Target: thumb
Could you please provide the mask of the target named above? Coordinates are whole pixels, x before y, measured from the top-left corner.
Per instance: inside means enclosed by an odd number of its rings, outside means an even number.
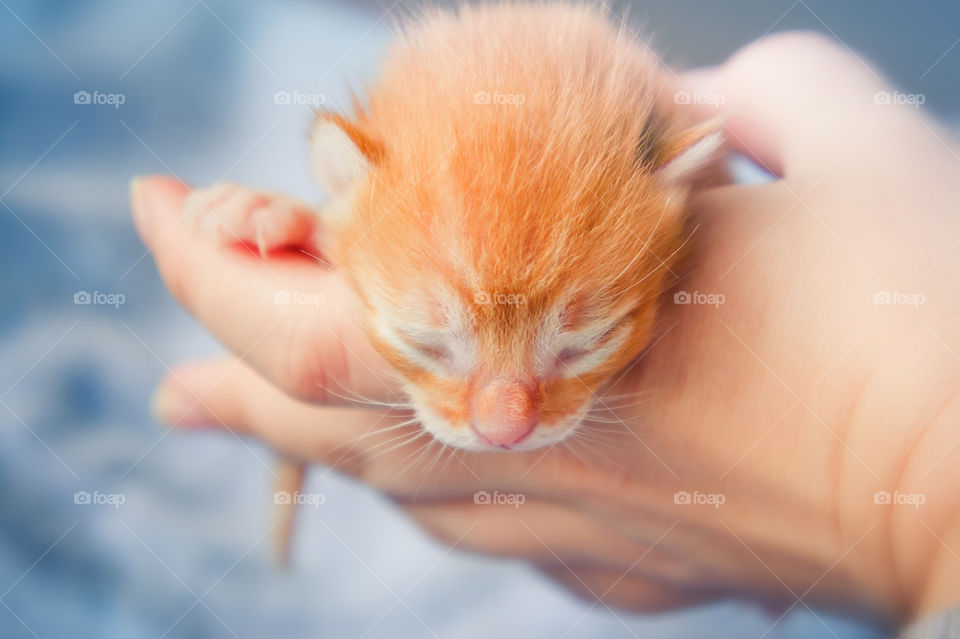
[[[877,71],[844,46],[818,34],[795,32],[766,37],[739,50],[718,68],[693,70],[680,75],[679,86],[691,95],[690,104],[706,117],[725,116],[724,130],[730,146],[780,178],[806,173],[818,176],[856,143],[886,112],[875,102],[875,94],[886,86]]]

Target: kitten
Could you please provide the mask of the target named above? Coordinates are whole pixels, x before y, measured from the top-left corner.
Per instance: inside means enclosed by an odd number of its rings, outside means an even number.
[[[288,199],[226,184],[193,194],[188,205],[193,220],[209,232],[257,244],[263,253],[289,244],[320,251],[349,282],[363,306],[369,340],[401,376],[419,422],[439,441],[463,449],[525,451],[553,444],[572,434],[591,405],[595,393],[651,341],[660,293],[674,283],[670,271],[681,260],[690,231],[685,209],[689,193],[716,163],[722,144],[718,121],[695,123],[676,100],[663,71],[647,48],[600,10],[574,3],[502,3],[427,11],[403,25],[379,76],[350,116],[321,110],[310,133],[312,168],[329,198],[320,211]]]

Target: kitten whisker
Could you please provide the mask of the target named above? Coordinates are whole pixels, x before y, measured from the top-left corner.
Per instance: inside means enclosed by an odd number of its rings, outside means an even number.
[[[446,459],[438,470],[438,471],[435,477],[435,487],[438,482],[440,477],[453,459],[459,458],[461,450],[449,446],[450,449]]]
[[[427,434],[424,430],[414,434],[406,439],[394,445],[387,449],[379,451],[374,455],[366,458],[365,461],[368,463],[372,462],[394,451],[409,445]]]
[[[315,255],[301,248],[298,251],[310,257],[322,265],[329,267],[332,267],[332,264],[318,256]]]
[[[591,464],[577,453],[571,445],[571,443],[567,439],[563,439],[560,443],[572,454],[580,461],[585,465],[589,467]]]
[[[593,445],[597,445],[602,446],[616,450],[621,451],[623,450],[623,443],[620,438],[613,436],[589,436],[584,434],[579,437],[579,441],[587,442]]]
[[[626,469],[626,464],[622,457],[623,449],[622,445],[597,440],[589,441],[584,438],[575,435],[571,440],[567,447],[575,454],[573,450],[573,445],[577,444],[583,448],[585,454],[594,456],[599,458],[600,464],[606,467],[612,466],[618,469]],[[596,446],[602,446],[622,454],[615,457],[597,450]],[[576,456],[589,466],[588,462],[578,455]]]
[[[430,476],[434,475],[434,487],[435,489],[443,469],[449,461],[449,458],[453,455],[447,455],[447,458],[441,466],[437,467],[438,463],[443,459],[449,448],[448,444],[441,442],[441,446],[433,457],[429,465],[422,471],[423,475],[417,485],[415,495],[419,493],[424,481]]]
[[[369,447],[357,452],[357,453],[352,459],[358,456],[364,455],[390,444],[413,435],[418,435],[422,434],[422,431],[416,431],[412,432],[403,432],[399,434],[394,434],[390,437]],[[356,440],[352,440],[351,443],[355,443]]]
[[[609,407],[614,408],[621,408],[630,405],[638,405],[646,402],[653,398],[653,392],[644,394],[638,393],[630,393],[614,396],[599,396],[594,400],[593,405],[605,408]],[[624,402],[631,402],[625,405]]]
[[[365,406],[369,406],[389,408],[395,410],[405,410],[413,408],[411,403],[407,402],[387,402],[365,397],[357,393],[353,393],[352,397],[337,392],[318,383],[317,386],[321,388],[327,393],[350,403]]]
[[[394,477],[402,476],[408,470],[419,462],[427,453],[437,441],[436,439],[431,437],[424,447],[423,445],[409,454],[398,462],[398,465],[402,463],[414,455],[418,452],[421,453],[415,457],[412,462],[408,463],[399,471],[393,473]]]
[[[407,428],[418,422],[418,418],[414,417],[400,423],[368,431],[350,440],[352,444],[368,437],[377,435],[402,428]]]
[[[614,416],[608,415],[602,417],[587,412],[585,416],[585,421],[589,421],[598,423],[618,425],[626,425],[632,422],[639,420],[641,416],[634,416],[626,418],[619,418]]]

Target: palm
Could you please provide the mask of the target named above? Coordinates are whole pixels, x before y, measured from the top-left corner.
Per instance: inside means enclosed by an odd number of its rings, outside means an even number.
[[[909,460],[903,442],[917,442],[916,414],[935,419],[957,376],[956,297],[950,292],[957,274],[956,160],[952,150],[914,110],[873,106],[872,95],[884,87],[845,51],[806,36],[780,36],[753,45],[715,72],[690,80],[697,90],[724,95],[730,115],[725,126],[733,145],[782,177],[775,184],[718,188],[695,202],[698,228],[695,267],[679,285],[687,291],[724,295],[722,305],[663,303],[658,342],[600,397],[577,435],[552,449],[519,454],[474,454],[442,448],[412,422],[395,377],[363,337],[346,282],[301,255],[260,260],[258,256],[218,250],[181,229],[177,216],[188,189],[169,181],[152,180],[134,214],[170,290],[241,359],[181,367],[160,392],[160,412],[168,422],[216,422],[262,438],[291,456],[321,462],[358,476],[398,500],[428,531],[463,548],[529,559],[562,583],[590,597],[633,608],[660,608],[733,591],[790,604],[818,600],[895,617],[910,603],[896,584],[916,584],[917,573],[901,574],[888,542],[893,530],[918,529],[918,522],[875,508],[870,495],[914,480],[933,498],[952,484],[947,463],[901,475]],[[323,294],[326,304],[313,308],[271,304],[277,289]],[[874,304],[874,295],[884,291],[928,292],[923,308]],[[513,503],[475,503],[477,491],[514,495]],[[932,537],[921,528],[917,543],[896,546],[914,550]],[[166,401],[177,393],[197,401]]]

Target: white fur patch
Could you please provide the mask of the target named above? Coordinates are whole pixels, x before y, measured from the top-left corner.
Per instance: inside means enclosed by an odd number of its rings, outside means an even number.
[[[481,440],[468,423],[452,424],[440,417],[426,405],[420,397],[415,387],[410,387],[406,390],[414,406],[415,412],[423,428],[437,440],[446,445],[458,448],[475,451],[489,451],[494,448]],[[540,424],[526,439],[511,447],[511,450],[519,452],[534,450],[556,444],[571,435],[580,425],[592,402],[587,402],[580,410],[560,423],[546,427]]]
[[[368,159],[340,126],[328,120],[320,119],[312,131],[310,157],[313,171],[321,187],[333,198],[339,199],[346,195],[350,188],[369,173],[371,167]]]
[[[711,163],[722,146],[724,137],[720,131],[716,131],[705,136],[693,144],[669,162],[659,170],[659,175],[666,181],[672,183],[685,182],[695,177],[697,173]]]
[[[564,365],[559,371],[564,377],[572,377],[584,374],[603,364],[621,347],[629,335],[629,326],[615,328],[623,316],[619,316],[614,320],[606,319],[595,322],[577,331],[562,332],[559,310],[544,321],[537,342],[535,357],[538,374],[545,375],[564,351],[583,353]],[[611,330],[615,331],[603,344],[599,343]]]
[[[376,330],[380,337],[415,367],[438,374],[446,374],[446,370],[442,367],[438,361],[411,345],[411,341],[429,346],[435,346],[427,342],[420,336],[413,336],[406,332],[402,336],[392,323],[381,316],[376,323]]]
[[[606,333],[608,329],[591,336],[589,344],[584,350],[584,354],[564,366],[562,371],[565,376],[570,377],[579,376],[591,371],[604,363],[618,351],[629,335],[629,327],[619,327],[602,345],[596,346],[597,341]]]
[[[458,448],[476,451],[491,450],[490,446],[482,441],[468,424],[454,426],[438,416],[421,401],[417,397],[415,392],[408,392],[415,407],[415,412],[423,428],[441,443]]]
[[[399,352],[413,365],[439,375],[456,375],[467,376],[476,367],[478,354],[475,337],[472,332],[467,312],[456,302],[455,296],[447,294],[441,303],[444,317],[443,326],[438,326],[425,313],[407,314],[401,318],[380,311],[375,326],[378,334],[389,344]],[[435,349],[450,353],[444,362],[424,352],[425,349]],[[415,302],[410,300],[410,308],[419,308]]]

